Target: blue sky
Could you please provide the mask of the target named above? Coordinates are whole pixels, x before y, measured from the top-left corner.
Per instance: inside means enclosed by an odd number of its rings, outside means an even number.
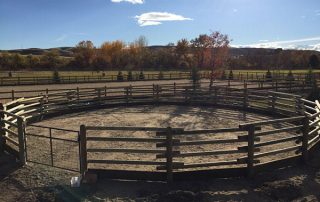
[[[233,46],[254,47],[275,47],[320,50],[320,0],[0,0],[0,49],[33,48],[45,48],[65,46],[73,46],[82,40],[91,40],[97,46],[101,45],[104,41],[119,40],[130,42],[142,35],[146,36],[150,45],[165,45],[183,38],[192,39],[200,34],[212,31],[219,31],[230,36]]]

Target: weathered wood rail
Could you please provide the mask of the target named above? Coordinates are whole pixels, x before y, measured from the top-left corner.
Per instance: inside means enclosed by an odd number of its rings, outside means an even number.
[[[183,84],[174,84],[142,86],[132,86],[108,88],[100,88],[72,89],[65,91],[41,94],[35,97],[16,99],[3,105],[0,114],[0,131],[2,148],[7,149],[10,144],[17,147],[10,150],[17,151],[19,159],[24,163],[24,153],[25,137],[24,126],[50,116],[54,116],[96,108],[110,107],[120,105],[124,106],[144,104],[165,104],[204,105],[228,107],[273,115],[280,118],[262,121],[240,124],[239,127],[204,130],[186,131],[180,128],[111,127],[107,126],[91,126],[81,125],[80,130],[80,170],[83,175],[97,164],[112,165],[153,166],[156,172],[165,173],[167,181],[171,181],[181,174],[205,169],[241,173],[251,177],[258,171],[273,166],[278,162],[292,161],[292,159],[302,159],[307,162],[310,151],[319,143],[320,105],[318,101],[307,100],[298,95],[281,92],[269,91],[265,89],[247,88],[248,83],[239,85],[216,85],[210,86]],[[116,131],[148,131],[154,133],[154,137],[134,137],[130,136],[120,137],[90,136],[88,132]],[[123,154],[146,155],[147,159],[136,160],[132,159],[101,159],[97,156],[87,158],[93,153],[118,153]],[[138,144],[138,148],[100,147],[90,147],[90,143],[101,142],[125,143],[134,142]],[[234,148],[226,149],[196,150],[192,147],[207,145],[213,146],[221,144],[233,144]],[[206,134],[208,139],[202,140],[188,140],[183,137],[194,137]],[[224,133],[234,133],[234,138],[215,138],[215,136]],[[203,158],[212,156],[219,157],[196,161],[195,157]],[[272,162],[268,162],[264,158],[268,156],[273,156]],[[280,133],[286,133],[286,136],[276,137]],[[276,129],[270,129],[269,125],[276,125]],[[143,144],[151,144],[150,148],[144,147]],[[284,158],[281,153],[291,154]],[[281,143],[290,143],[288,147]],[[295,90],[301,90],[300,86]],[[309,89],[305,85],[303,89]]]

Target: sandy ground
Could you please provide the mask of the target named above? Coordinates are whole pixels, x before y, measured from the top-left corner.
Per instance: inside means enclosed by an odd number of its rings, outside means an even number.
[[[88,126],[113,126],[160,127],[165,128],[169,126],[175,128],[182,128],[186,131],[204,129],[229,128],[237,128],[240,123],[269,119],[271,117],[246,112],[226,109],[207,108],[203,107],[171,106],[140,106],[138,107],[122,107],[70,114],[43,121],[37,125],[68,129],[77,131],[82,123]],[[78,144],[55,140],[53,142],[54,165],[76,170],[79,166],[78,161]],[[49,139],[27,136],[28,159],[33,161],[50,164],[50,154]],[[114,152],[103,153],[95,152],[88,152],[88,159],[119,160],[130,160],[163,161],[163,159],[157,159],[155,154],[118,153]],[[236,151],[232,154],[214,155],[190,157],[175,157],[174,162],[183,162],[186,164],[212,162],[230,160],[236,160],[241,157],[246,156],[246,151]],[[248,142],[238,142],[234,143],[214,144],[174,147],[174,149],[182,153],[193,152],[202,152],[220,150],[235,150],[240,146],[246,146]],[[88,149],[120,148],[139,149],[158,149],[154,143],[101,142],[92,141],[88,141],[87,146]],[[137,131],[87,131],[87,137],[139,137],[152,138],[156,137],[155,132]],[[239,135],[246,135],[248,132],[243,131],[239,132],[229,132],[214,134],[184,135],[174,137],[182,141],[212,140],[225,139],[237,139]],[[89,164],[89,168],[103,168],[133,170],[156,170],[156,166],[109,165],[99,164]],[[52,137],[63,138],[73,140],[77,140],[77,134],[74,132],[69,132],[52,130]],[[274,145],[261,147],[261,152],[269,151],[296,145],[294,141],[279,143]],[[296,133],[287,133],[285,132],[261,137],[261,142],[273,140],[286,137],[296,136]],[[264,162],[274,160],[294,155],[294,152],[286,152],[281,154],[268,156],[258,159]],[[27,128],[27,133],[49,136],[49,130],[31,126]],[[275,124],[262,127],[262,131],[285,127],[287,124],[279,124]],[[236,164],[233,167],[245,166],[242,164]],[[159,148],[163,150],[166,148]]]

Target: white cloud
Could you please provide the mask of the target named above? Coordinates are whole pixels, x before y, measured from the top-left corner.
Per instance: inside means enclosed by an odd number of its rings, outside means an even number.
[[[55,39],[53,40],[56,42],[58,42],[67,41],[65,40],[71,37],[87,36],[88,34],[86,33],[81,32],[77,33],[66,33],[61,35]]]
[[[275,41],[269,42],[257,43],[245,45],[234,45],[234,47],[242,47],[261,48],[277,48],[290,49],[309,50],[315,50],[320,51],[320,36],[316,36],[318,37],[303,38],[301,39],[289,40]]]
[[[162,12],[148,12],[134,17],[137,19],[139,25],[142,26],[159,25],[163,23],[161,22],[168,21],[181,21],[188,20],[192,20],[194,19],[184,17],[180,15],[172,14],[174,13]]]
[[[234,12],[238,12],[238,9],[234,8],[233,11]]]
[[[62,34],[62,35],[55,39],[54,41],[56,42],[60,42],[65,40],[68,36],[67,34]]]
[[[124,2],[128,2],[134,4],[143,4],[144,2],[144,0],[111,0],[111,2],[116,3]]]

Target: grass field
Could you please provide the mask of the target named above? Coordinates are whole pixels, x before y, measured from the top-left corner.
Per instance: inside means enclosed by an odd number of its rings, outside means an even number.
[[[59,75],[62,76],[87,76],[96,77],[101,76],[105,73],[105,76],[113,75],[117,75],[119,71],[59,71]],[[12,71],[12,77],[49,77],[53,75],[53,71]],[[256,74],[261,75],[266,73],[268,71],[264,70],[233,70],[234,75],[235,74],[245,74],[247,73],[252,74]],[[292,73],[297,74],[301,74],[306,73],[308,72],[307,68],[302,70],[292,70]],[[283,74],[287,74],[290,70],[270,70],[271,72]],[[163,71],[164,74],[168,74],[173,73],[171,74],[182,72],[190,72],[188,71],[182,70],[184,71],[173,70],[171,71]],[[8,77],[9,73],[9,71],[0,71],[0,77]],[[144,71],[144,74],[159,74],[159,71]],[[320,69],[316,69],[318,70],[313,70],[314,73],[320,73]],[[140,71],[132,71],[133,74],[139,74]],[[129,71],[122,71],[122,73],[126,75]],[[200,72],[210,72],[210,70],[203,70]],[[230,70],[226,70],[227,72]]]

